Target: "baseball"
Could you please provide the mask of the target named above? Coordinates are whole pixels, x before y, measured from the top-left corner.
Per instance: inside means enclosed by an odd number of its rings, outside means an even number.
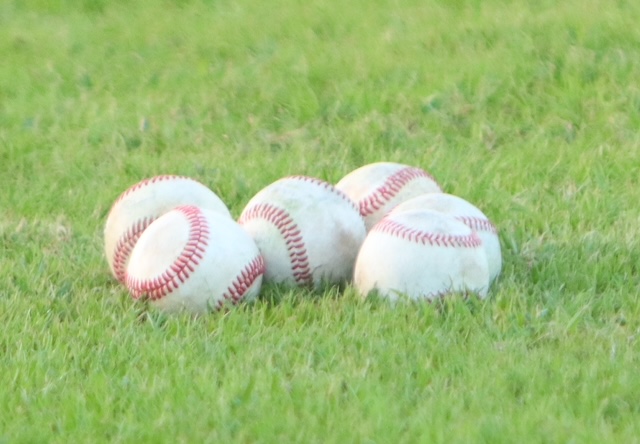
[[[356,207],[350,199],[332,185],[322,180],[304,176],[294,176],[281,179],[265,187],[250,200],[240,215],[239,222],[255,240],[265,260],[265,281],[303,286],[309,285],[317,287],[322,283],[338,283],[350,280],[358,250],[366,234],[365,224]]]
[[[342,178],[335,186],[353,200],[359,208],[360,213],[364,219],[368,230],[398,204],[413,197],[426,193],[432,193],[441,192],[441,188],[432,176],[422,169],[402,164],[386,162],[379,162],[366,165],[351,172]]]
[[[168,211],[180,205],[194,205],[219,212],[231,219],[230,212],[220,198],[210,189],[196,180],[187,177],[168,175],[161,175],[144,180],[130,187],[119,196],[110,210],[104,229],[104,245],[107,262],[114,277],[120,282],[124,282],[124,275],[129,257],[136,242],[144,230],[157,218]]]
[[[219,212],[186,205],[171,210],[152,222],[140,236],[131,253],[125,275],[125,283],[134,299],[146,299],[161,311],[169,313],[184,311],[196,314],[220,309],[226,302],[234,304],[244,300],[249,301],[255,299],[260,290],[264,269],[264,262],[255,243],[249,236],[234,220]]]
[[[409,210],[401,212],[389,214],[371,229],[363,243],[357,258],[354,274],[354,285],[365,298],[371,291],[376,290],[380,296],[394,301],[402,297],[415,300],[422,299],[432,300],[453,292],[468,292],[477,293],[480,298],[486,298],[489,284],[489,275],[487,259],[479,235],[463,223],[445,214],[428,210]]]
[[[481,210],[461,197],[445,193],[429,193],[408,200],[402,203],[392,210],[392,213],[416,209],[425,209],[434,210],[452,216],[477,232],[482,241],[484,249],[487,255],[490,277],[490,281],[494,281],[496,277],[500,274],[502,266],[502,261],[501,248],[497,230],[494,225]]]

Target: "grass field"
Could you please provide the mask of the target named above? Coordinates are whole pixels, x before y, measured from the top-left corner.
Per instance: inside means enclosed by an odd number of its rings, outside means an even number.
[[[450,0],[366,1],[224,0],[126,1],[0,0],[0,443],[135,442],[476,443],[640,443],[640,276],[640,188],[640,3],[632,0],[503,1]],[[165,317],[135,304],[110,275],[103,253],[102,229],[112,201],[131,184],[157,174],[183,174],[201,181],[218,193],[236,217],[256,191],[284,175],[304,174],[335,182],[359,165],[382,160],[413,164],[431,171],[446,191],[463,197],[482,209],[499,227],[505,268],[486,302],[451,300],[444,303],[391,307],[375,301],[362,301],[351,287],[318,293],[267,286],[259,303],[203,318]]]

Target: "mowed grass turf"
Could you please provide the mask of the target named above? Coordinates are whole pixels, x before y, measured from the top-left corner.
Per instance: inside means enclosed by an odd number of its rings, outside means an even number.
[[[316,442],[320,443],[501,442],[638,442],[640,434],[639,322],[640,198],[638,178],[640,129],[640,3],[629,0],[510,1],[230,1],[2,1],[0,14],[0,442]],[[432,173],[446,191],[467,199],[483,210],[500,230],[505,268],[485,302],[452,298],[442,303],[390,306],[375,300],[362,301],[351,286],[315,292],[266,286],[258,303],[197,319],[164,316],[135,303],[111,277],[104,257],[102,231],[111,203],[128,186],[156,174],[181,174],[200,180],[221,196],[236,218],[254,193],[284,175],[304,174],[335,182],[356,167],[382,160],[418,165]]]

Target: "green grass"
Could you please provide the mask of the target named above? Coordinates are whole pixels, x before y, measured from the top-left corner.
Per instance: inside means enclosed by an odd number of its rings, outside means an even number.
[[[293,1],[34,1],[0,0],[0,360],[0,442],[316,442],[329,443],[490,442],[639,442],[640,386],[639,222],[640,108],[640,3],[631,0],[545,1]],[[315,293],[267,286],[259,303],[203,318],[165,317],[135,304],[110,275],[102,250],[102,231],[111,203],[125,188],[148,176],[172,173],[192,176],[218,192],[236,217],[256,191],[286,174],[305,174],[334,182],[362,164],[383,160],[419,165],[435,175],[445,190],[475,203],[499,226],[505,266],[487,301],[389,307],[383,303],[360,300],[352,288]]]

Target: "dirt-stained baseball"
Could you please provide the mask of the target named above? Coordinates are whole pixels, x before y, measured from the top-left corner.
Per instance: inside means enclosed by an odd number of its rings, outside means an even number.
[[[400,298],[432,300],[453,292],[472,292],[482,298],[486,297],[489,284],[489,275],[487,259],[478,234],[463,223],[450,216],[430,210],[408,210],[401,212],[389,214],[374,226],[369,232],[361,248],[356,262],[354,274],[354,285],[363,296],[367,296],[371,291],[376,290],[380,296],[394,301]]]
[[[391,210],[396,206],[406,200],[425,193],[438,192],[442,191],[435,179],[423,169],[403,164],[388,162],[379,162],[363,166],[351,172],[342,178],[335,186],[354,201],[365,221],[368,230]]]
[[[160,175],[142,181],[130,187],[120,195],[111,207],[104,229],[104,245],[107,262],[114,277],[124,283],[124,275],[129,257],[136,242],[144,230],[156,219],[163,214],[180,205],[193,205],[212,210],[231,218],[230,212],[225,204],[213,191],[203,184],[193,179],[187,177],[171,175]]]
[[[359,248],[366,234],[365,224],[353,202],[333,185],[319,179],[303,176],[292,176],[283,178],[265,187],[250,200],[242,212],[239,222],[255,240],[265,260],[265,281],[278,282],[303,286],[312,285],[316,287],[322,283],[341,283],[351,279],[355,260]]]
[[[410,199],[398,205],[392,212],[393,213],[416,209],[424,209],[433,210],[447,214],[455,218],[476,231],[483,242],[483,247],[487,255],[490,277],[491,282],[500,274],[502,266],[502,259],[501,248],[497,230],[495,226],[481,210],[463,198],[453,195],[445,193],[428,193],[423,195]]]
[[[134,299],[144,298],[160,310],[170,313],[183,311],[198,314],[220,309],[227,302],[234,304],[255,299],[260,290],[264,271],[264,261],[254,241],[234,220],[219,212],[188,205],[178,207],[164,214],[150,224],[140,236],[131,253],[125,275],[125,283]]]

